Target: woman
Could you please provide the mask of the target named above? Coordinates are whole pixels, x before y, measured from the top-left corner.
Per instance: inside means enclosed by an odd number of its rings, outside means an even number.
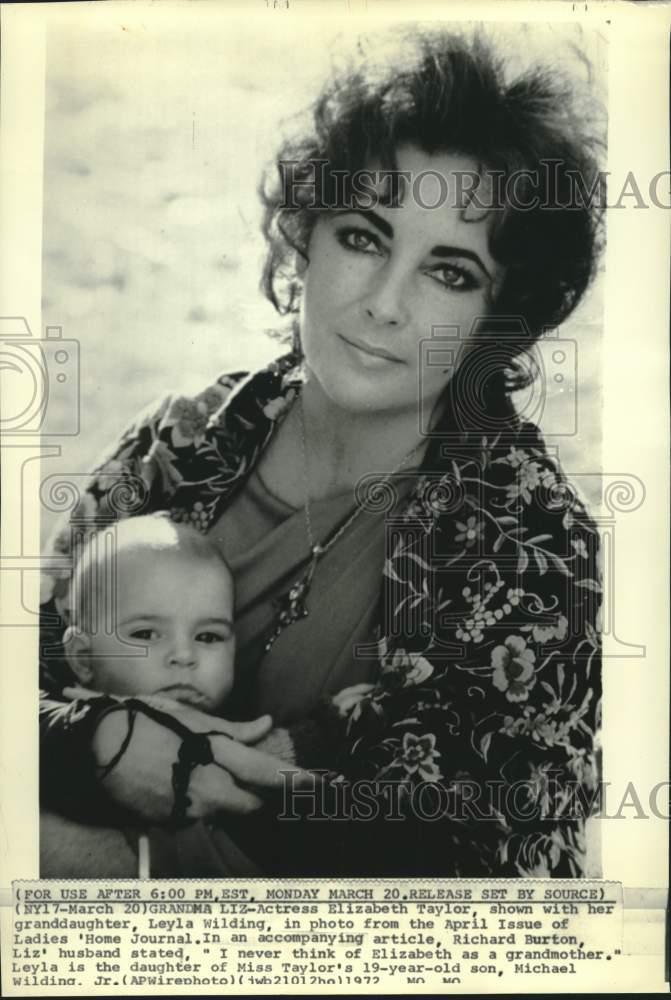
[[[597,536],[593,525],[533,426],[516,415],[509,394],[526,381],[524,361],[536,338],[568,317],[591,282],[598,250],[599,208],[578,195],[593,188],[598,162],[573,96],[554,76],[534,71],[510,81],[484,42],[441,33],[406,34],[393,60],[362,47],[359,62],[339,72],[316,102],[310,131],[283,149],[263,193],[268,251],[263,287],[280,314],[293,318],[293,351],[260,373],[226,375],[194,398],[171,397],[139,418],[95,472],[74,514],[73,529],[86,532],[115,517],[162,509],[213,534],[235,574],[238,655],[235,721],[215,721],[188,707],[162,717],[122,710],[105,698],[63,702],[58,693],[68,682],[54,653],[62,627],[57,591],[47,607],[42,773],[45,802],[82,822],[154,822],[157,845],[190,843],[190,863],[169,860],[161,874],[215,874],[195,858],[216,855],[217,826],[231,832],[267,874],[357,875],[578,876],[585,870],[584,816],[597,791],[596,734],[599,693]],[[134,864],[132,849],[111,829],[80,831],[70,829],[76,849],[120,859],[115,874]],[[323,706],[342,687],[374,685],[342,718]],[[57,550],[71,550],[72,524],[57,536]],[[190,735],[215,729],[225,735],[205,740]],[[290,823],[301,812],[322,822]],[[287,752],[297,764],[287,776]]]

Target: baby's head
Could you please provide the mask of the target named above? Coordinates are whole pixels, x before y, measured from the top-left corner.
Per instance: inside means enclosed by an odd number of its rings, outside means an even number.
[[[231,574],[213,542],[189,526],[176,524],[163,515],[123,519],[113,527],[115,545],[105,544],[106,532],[90,538],[75,568],[70,593],[71,624],[65,635],[66,658],[81,684],[98,691],[122,695],[161,695],[211,712],[221,704],[232,688],[235,647],[233,624],[233,584]]]

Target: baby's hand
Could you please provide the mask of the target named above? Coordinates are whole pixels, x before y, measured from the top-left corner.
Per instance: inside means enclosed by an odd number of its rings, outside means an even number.
[[[374,689],[374,684],[362,683],[348,687],[341,691],[332,698],[332,703],[341,717],[347,716],[359,702]]]

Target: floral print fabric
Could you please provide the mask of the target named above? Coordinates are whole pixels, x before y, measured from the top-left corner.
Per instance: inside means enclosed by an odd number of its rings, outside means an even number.
[[[417,816],[417,796],[428,791],[440,805],[441,833],[431,838],[450,861],[431,869],[437,874],[473,876],[580,876],[584,865],[584,817],[596,803],[600,682],[598,619],[601,588],[597,566],[598,538],[595,527],[533,425],[521,423],[512,432],[479,436],[477,446],[446,448],[423,469],[402,516],[389,526],[376,654],[380,665],[375,689],[352,710],[330,774],[335,783],[374,782],[382,798],[393,795],[408,817]],[[291,354],[256,375],[228,374],[194,398],[170,397],[138,419],[93,475],[73,515],[92,530],[112,517],[162,510],[207,532],[242,483],[300,390],[301,375]],[[73,533],[67,524],[55,539],[56,551],[69,552]],[[61,601],[68,582],[51,580],[44,595]],[[46,663],[46,687],[60,683],[53,664]]]

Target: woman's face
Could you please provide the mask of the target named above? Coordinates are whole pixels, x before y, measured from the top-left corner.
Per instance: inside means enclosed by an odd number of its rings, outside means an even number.
[[[305,274],[300,335],[308,369],[334,404],[352,411],[405,411],[417,414],[421,399],[422,418],[427,419],[451,374],[449,359],[427,349],[434,328],[449,326],[463,344],[476,319],[489,314],[491,297],[502,276],[502,269],[493,259],[488,246],[488,223],[486,213],[469,222],[455,201],[456,172],[477,171],[477,163],[467,157],[449,153],[429,154],[409,145],[398,150],[398,168],[410,172],[413,179],[426,170],[416,199],[411,182],[399,207],[376,206],[373,211],[330,211],[320,216],[311,235]]]

